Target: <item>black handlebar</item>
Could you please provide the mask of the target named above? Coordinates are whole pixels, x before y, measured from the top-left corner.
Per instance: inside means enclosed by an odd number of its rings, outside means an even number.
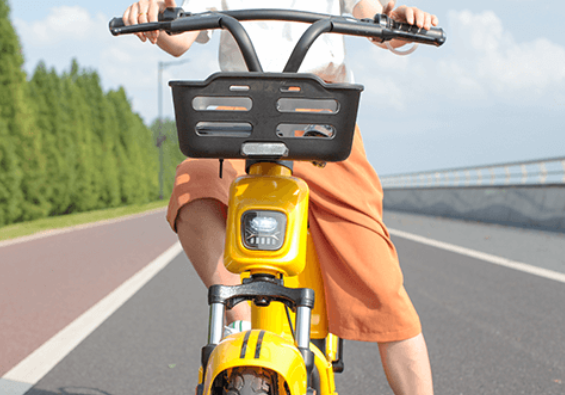
[[[334,26],[331,32],[344,34],[379,38],[383,41],[396,39],[440,46],[444,43],[446,39],[443,29],[434,27],[429,30],[421,29],[416,26],[394,21],[383,14],[377,14],[373,20],[369,19],[361,20],[325,14],[302,11],[271,9],[258,9],[256,10],[242,10],[224,11],[214,15],[228,15],[240,21],[259,20],[278,20],[310,23],[312,24],[321,19],[331,19]],[[162,30],[172,33],[187,31],[218,29],[223,28],[217,24],[217,18],[210,18],[213,13],[192,14],[186,12],[180,7],[168,8],[163,12],[159,14],[158,22],[153,22],[139,25],[125,26],[121,17],[112,19],[109,26],[113,35],[117,35],[158,30]]]
[[[187,13],[180,7],[167,9],[159,15],[158,22],[153,22],[127,26],[123,22],[122,18],[115,18],[110,21],[109,27],[112,34],[116,35],[162,30],[170,34],[201,30],[226,29],[233,35],[242,52],[249,71],[262,71],[257,55],[245,30],[239,22],[254,20],[272,20],[308,23],[312,24],[299,41],[285,68],[284,72],[297,72],[307,51],[316,38],[323,33],[336,33],[348,35],[377,38],[382,42],[394,39],[431,45],[440,46],[444,44],[446,39],[443,29],[434,27],[429,30],[421,29],[416,26],[397,22],[382,14],[377,14],[374,19],[358,19],[310,12],[278,9],[261,9],[209,12],[198,14]]]

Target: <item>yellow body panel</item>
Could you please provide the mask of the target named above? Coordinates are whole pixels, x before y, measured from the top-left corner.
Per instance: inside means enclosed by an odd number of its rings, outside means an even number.
[[[292,177],[283,170],[283,166],[266,163],[262,163],[253,166],[260,167],[248,175],[235,179],[231,186],[226,235],[226,244],[224,258],[225,267],[231,272],[238,273],[246,271],[266,273],[275,275],[281,273],[286,276],[294,276],[298,274],[304,269],[306,256],[306,242],[308,199],[308,186],[303,180]],[[243,243],[241,224],[243,214],[249,210],[262,210],[277,211],[286,214],[287,223],[283,246],[276,251],[249,250]]]
[[[277,373],[281,379],[287,382],[292,395],[305,395],[307,387],[306,369],[301,355],[292,342],[280,336],[265,331],[262,343],[258,345],[259,330],[252,330],[245,347],[245,352],[242,358],[242,353],[246,332],[236,333],[225,338],[214,350],[210,356],[206,371],[203,395],[209,395],[213,381],[219,374],[230,369],[242,366],[259,367],[265,368]]]
[[[309,288],[315,290],[315,305],[312,311],[311,322],[311,339],[324,339],[328,334],[328,325],[325,301],[325,294],[323,282],[313,241],[309,232],[307,232],[307,255],[305,269],[297,276],[284,278],[284,286],[292,288]],[[258,328],[267,330],[284,336],[289,337],[291,334],[285,309],[283,303],[272,303],[267,307],[257,307],[251,303],[252,321],[252,328]],[[290,310],[291,321],[294,327],[294,314]]]
[[[315,291],[315,305],[312,311],[311,326],[311,339],[324,339],[328,334],[328,324],[325,300],[325,292],[320,267],[312,237],[308,231],[307,240],[307,256],[305,269],[297,276],[285,278],[284,281],[285,286],[293,288],[309,288]]]
[[[252,328],[263,329],[287,338],[291,339],[289,326],[284,304],[279,302],[273,302],[267,307],[258,307],[251,303],[251,316]]]

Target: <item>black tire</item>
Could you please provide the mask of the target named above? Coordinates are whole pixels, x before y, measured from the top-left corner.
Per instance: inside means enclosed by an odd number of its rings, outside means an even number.
[[[253,368],[245,367],[243,368],[234,368],[227,380],[227,384],[225,390],[225,395],[274,395],[271,375],[266,371],[259,368]]]

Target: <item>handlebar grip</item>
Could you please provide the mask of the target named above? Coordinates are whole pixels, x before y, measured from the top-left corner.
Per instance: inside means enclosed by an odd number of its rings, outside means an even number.
[[[115,17],[117,18],[113,18],[109,23],[109,27],[111,31],[112,30],[118,28],[124,27],[125,25],[123,21],[122,17]]]
[[[158,22],[170,22],[184,16],[188,16],[191,14],[184,12],[183,7],[167,7],[164,11],[159,13],[157,22],[152,22],[139,25],[134,25],[130,28],[127,28],[121,17],[114,17],[109,23],[109,28],[112,34],[115,36],[125,33],[133,33],[145,31],[157,30],[164,27],[164,25],[159,25]],[[167,24],[166,27],[170,29],[170,24]]]
[[[442,28],[433,27],[429,30],[422,29],[414,25],[412,25],[395,21],[384,14],[377,14],[374,18],[375,23],[383,26],[384,40],[389,40],[394,38],[408,41],[439,46],[443,45],[446,41],[446,37]]]

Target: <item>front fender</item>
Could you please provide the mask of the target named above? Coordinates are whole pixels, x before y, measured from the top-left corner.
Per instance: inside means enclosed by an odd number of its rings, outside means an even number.
[[[292,395],[305,394],[307,390],[307,378],[306,369],[303,358],[292,342],[276,334],[262,330],[253,330],[234,334],[226,337],[215,348],[209,358],[204,381],[204,395],[210,395],[212,385],[217,376],[228,369],[245,366],[265,368],[277,373],[282,380],[286,381]]]

